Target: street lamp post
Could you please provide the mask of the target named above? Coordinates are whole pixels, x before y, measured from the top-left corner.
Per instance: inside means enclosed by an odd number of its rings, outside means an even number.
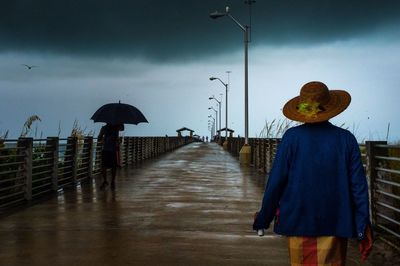
[[[212,139],[213,131],[213,126],[212,121],[208,120],[208,128],[210,131],[210,141]]]
[[[207,109],[215,111],[216,123],[216,134],[217,136],[218,128],[218,111],[213,108],[214,107],[210,107]],[[219,133],[218,134],[219,136]]]
[[[244,88],[245,92],[244,98],[245,116],[244,114],[245,122],[245,143],[240,152],[240,162],[249,166],[251,158],[251,148],[248,142],[248,54],[249,32],[249,26],[243,25],[235,18],[231,15],[229,11],[229,7],[226,7],[226,12],[221,12],[215,11],[208,16],[213,19],[217,19],[224,16],[228,16],[244,33]]]
[[[210,134],[210,141],[211,141],[213,133],[213,129],[211,125],[210,126],[211,121],[209,121],[208,130],[209,128]]]
[[[213,119],[213,136],[215,136],[216,126],[216,119],[211,115],[207,116],[212,119]],[[212,138],[213,140],[213,137]]]
[[[221,102],[222,102],[221,100],[217,100],[214,95],[211,97],[209,97],[209,101],[210,100],[214,99],[218,104],[219,110],[219,136],[220,138],[221,130]]]
[[[224,149],[227,150],[228,146],[228,132],[227,134],[228,126],[228,90],[229,84],[226,83],[221,80],[220,78],[216,77],[211,77],[209,78],[212,82],[214,80],[218,80],[225,86],[226,94],[225,119],[225,140],[223,144]],[[227,71],[227,72],[229,76],[230,71]]]

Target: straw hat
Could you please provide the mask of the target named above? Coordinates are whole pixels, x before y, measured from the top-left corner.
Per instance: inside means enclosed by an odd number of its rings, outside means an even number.
[[[308,123],[314,123],[326,121],[342,112],[349,106],[351,99],[350,94],[343,90],[328,90],[328,87],[324,83],[317,81],[314,81],[304,84],[300,91],[300,95],[288,101],[283,108],[283,114],[288,118],[292,120]]]

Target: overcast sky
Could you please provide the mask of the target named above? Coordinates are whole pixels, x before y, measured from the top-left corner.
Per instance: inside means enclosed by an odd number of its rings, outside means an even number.
[[[216,76],[228,82],[227,70],[231,71],[230,78],[228,125],[243,137],[244,126],[243,32],[227,17],[213,20],[208,17],[210,12],[224,10],[228,4],[232,14],[243,24],[250,24],[248,5],[240,0],[198,0],[141,1],[127,0],[114,1],[94,0],[13,0],[0,3],[0,135],[9,129],[9,137],[18,138],[25,120],[32,115],[37,115],[43,120],[36,125],[43,136],[57,135],[60,123],[62,138],[70,133],[74,119],[84,129],[98,132],[100,124],[94,124],[89,117],[104,103],[119,101],[134,105],[144,113],[149,123],[126,127],[125,135],[176,135],[175,130],[184,126],[194,129],[198,135],[209,135],[208,124],[209,106],[216,104],[207,98],[214,94],[218,99],[223,92],[223,110],[225,106],[225,89],[218,81],[210,82],[209,76]],[[390,123],[389,140],[400,141],[400,122],[398,118],[400,97],[400,30],[400,1],[336,1],[311,0],[305,1],[263,0],[252,5],[252,36],[249,51],[249,133],[251,138],[260,133],[266,120],[283,119],[281,109],[285,102],[298,94],[302,84],[312,80],[323,81],[330,89],[346,89],[352,96],[352,103],[347,110],[332,121],[336,124],[345,123],[360,141],[386,139],[388,124]],[[21,64],[39,66],[29,70]]]

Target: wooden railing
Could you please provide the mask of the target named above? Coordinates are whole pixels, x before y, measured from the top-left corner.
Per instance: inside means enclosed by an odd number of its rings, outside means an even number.
[[[378,238],[400,251],[400,145],[389,145],[385,142],[379,141],[367,141],[366,144],[361,146],[362,154],[369,183],[371,203],[371,213],[373,224],[377,232]]]
[[[399,251],[400,251],[400,145],[389,145],[385,142],[379,141],[367,141],[366,144],[360,146],[361,153],[369,185],[370,195],[370,201],[372,222],[378,238]],[[272,165],[280,139],[249,138],[249,144],[251,147],[251,166],[268,175],[271,169]],[[244,143],[244,138],[228,138],[228,151],[235,156],[239,156],[240,150]]]
[[[17,140],[2,141],[0,148],[0,211],[17,204],[25,204],[46,194],[52,193],[67,186],[75,185],[84,180],[90,179],[100,172],[101,152],[101,143],[92,137],[59,139],[55,136],[44,139],[21,138]],[[193,139],[186,137],[124,137],[120,139],[121,161],[122,166],[138,163],[176,149],[193,141]]]

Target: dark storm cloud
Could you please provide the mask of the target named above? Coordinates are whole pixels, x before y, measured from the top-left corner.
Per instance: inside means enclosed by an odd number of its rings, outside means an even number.
[[[223,12],[225,5],[229,4],[233,15],[244,24],[248,24],[248,10],[243,1],[205,0],[190,1],[178,0],[143,0],[139,1],[129,0],[14,0],[1,2],[0,11],[0,51],[51,52],[75,55],[100,56],[117,56],[142,57],[154,60],[176,60],[205,56],[242,48],[241,32],[227,17],[217,21],[211,20],[207,14],[218,9]],[[252,8],[253,43],[274,45],[309,44],[359,37],[398,22],[399,18],[400,1],[362,1],[340,0],[325,1],[321,0],[296,0],[286,1],[282,0],[264,1],[259,0]]]

